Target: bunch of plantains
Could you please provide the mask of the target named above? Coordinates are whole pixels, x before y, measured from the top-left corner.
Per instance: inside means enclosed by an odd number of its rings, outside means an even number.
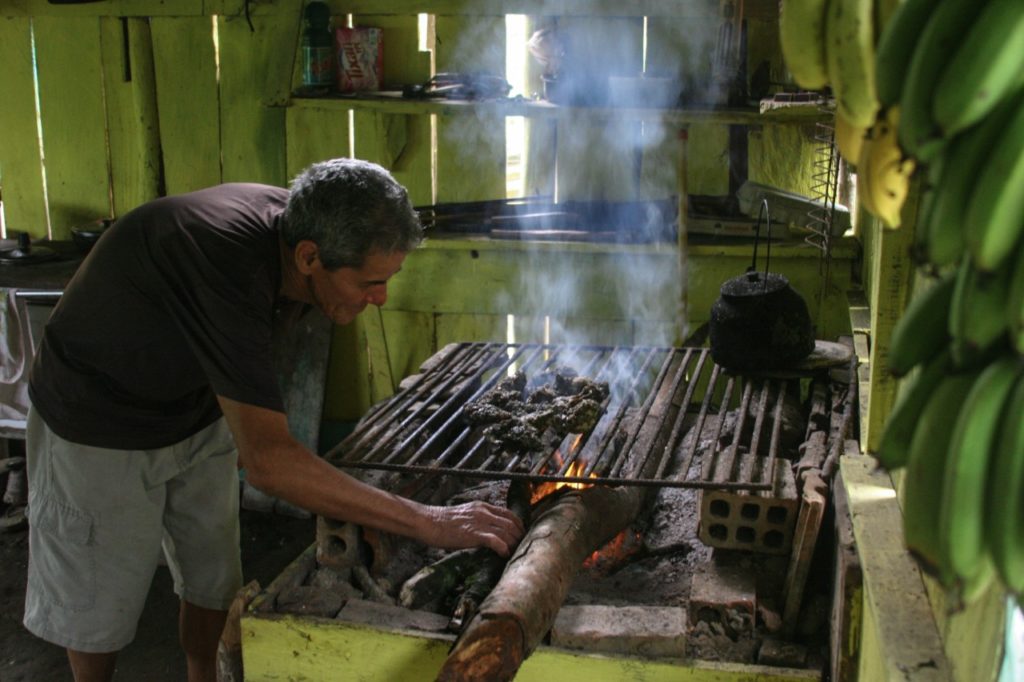
[[[859,201],[888,227],[897,228],[913,174],[920,174],[922,191],[914,240],[915,255],[934,278],[927,290],[915,297],[895,327],[888,357],[889,370],[906,381],[875,456],[888,469],[905,468],[903,507],[906,545],[927,571],[936,576],[960,604],[968,603],[998,578],[1018,598],[1024,597],[1024,204],[1024,0],[781,0],[781,46],[790,72],[799,85],[812,90],[831,86],[836,100],[836,147],[857,170]]]

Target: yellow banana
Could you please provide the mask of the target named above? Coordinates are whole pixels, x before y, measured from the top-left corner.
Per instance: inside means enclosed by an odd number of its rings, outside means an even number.
[[[949,574],[956,576],[956,586],[973,585],[984,570],[987,548],[984,524],[987,487],[992,459],[997,443],[1005,407],[1021,369],[1017,356],[1008,354],[1000,357],[983,369],[965,397],[950,441],[942,497],[941,513],[938,518],[940,536],[941,562]]]
[[[1024,597],[1024,379],[1019,377],[1007,401],[997,443],[994,449],[987,496],[986,529],[993,562],[1005,586],[1019,597]]]
[[[913,434],[902,490],[902,505],[905,543],[925,571],[938,577],[943,584],[952,584],[952,576],[943,572],[938,518],[941,512],[946,464],[949,453],[949,444],[965,394],[969,391],[976,377],[977,372],[946,374],[928,400]]]
[[[870,135],[873,141],[866,153],[866,164],[858,168],[869,177],[868,187],[871,194],[870,205],[874,207],[873,213],[888,227],[895,228],[901,224],[901,211],[909,191],[910,180],[916,165],[913,159],[905,156],[899,144],[897,135],[900,110],[897,105],[886,111],[886,116],[875,122]]]
[[[871,125],[879,108],[875,83],[875,58],[874,5],[873,0],[844,0],[827,3],[825,24],[826,62],[829,80],[836,98],[837,107],[852,124],[865,128]]]
[[[835,144],[841,156],[852,166],[857,166],[859,160],[864,138],[869,128],[856,126],[849,121],[841,111],[837,111],[835,117],[835,127],[834,134]]]
[[[828,82],[825,58],[825,0],[780,0],[780,44],[786,65],[795,81],[800,87],[812,90],[818,90],[825,87]]]

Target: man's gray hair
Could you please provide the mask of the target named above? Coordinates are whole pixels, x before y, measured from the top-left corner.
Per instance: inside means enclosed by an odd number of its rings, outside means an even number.
[[[300,240],[310,240],[318,244],[320,260],[327,269],[332,270],[342,267],[361,267],[367,255],[376,251],[386,253],[411,251],[423,240],[423,228],[405,190],[385,168],[373,163],[356,159],[338,158],[313,164],[300,173],[292,182],[288,201],[282,217],[281,233],[286,244],[293,249]]]

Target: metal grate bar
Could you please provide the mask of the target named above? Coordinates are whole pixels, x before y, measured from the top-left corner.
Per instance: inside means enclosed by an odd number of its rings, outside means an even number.
[[[778,448],[785,385],[781,382],[760,382],[723,374],[706,349],[693,348],[578,346],[488,343],[461,343],[361,422],[327,457],[337,466],[425,474],[447,474],[475,478],[736,490],[762,490],[772,487],[774,468],[761,460],[752,468],[738,466],[741,447],[756,453],[763,439],[770,438],[768,461],[774,462]],[[609,384],[610,393],[601,406],[603,414],[589,434],[571,434],[545,446],[544,453],[502,453],[463,417],[465,405],[484,396],[505,377],[518,370],[530,379],[558,365],[573,369],[578,375]],[[735,431],[728,444],[721,443],[727,415],[737,390],[739,394]],[[698,473],[688,474],[700,448],[706,425],[713,436]],[[753,440],[747,445],[743,432],[753,419]],[[688,433],[694,434],[684,451],[679,450]],[[769,419],[772,423],[771,436],[762,432]],[[729,476],[712,475],[726,468]]]

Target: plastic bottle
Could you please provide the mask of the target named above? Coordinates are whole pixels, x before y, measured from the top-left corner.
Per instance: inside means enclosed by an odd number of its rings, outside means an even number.
[[[302,42],[302,73],[303,85],[307,87],[328,87],[332,85],[335,77],[334,66],[333,41],[330,29],[330,8],[323,2],[315,0],[305,7],[304,13],[305,25]]]

